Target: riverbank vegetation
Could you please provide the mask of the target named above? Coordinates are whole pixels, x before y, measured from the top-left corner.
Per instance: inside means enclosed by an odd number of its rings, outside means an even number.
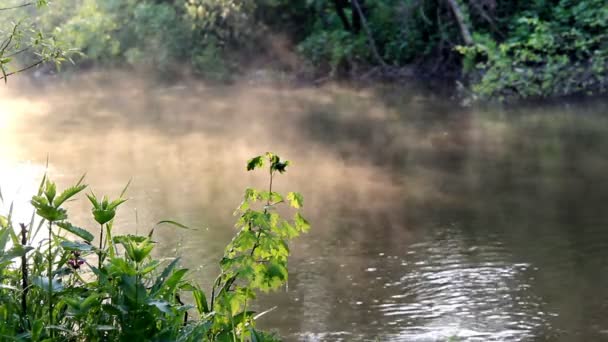
[[[290,165],[273,153],[252,158],[247,164],[247,171],[265,167],[270,179],[267,190],[246,189],[243,201],[236,211],[238,232],[226,248],[220,263],[220,271],[210,292],[205,292],[199,285],[188,279],[188,270],[179,266],[179,258],[168,260],[154,256],[154,232],[161,225],[172,225],[179,228],[190,229],[173,221],[162,221],[146,235],[118,235],[113,223],[117,211],[125,201],[126,187],[117,199],[100,198],[90,191],[87,196],[92,205],[92,214],[99,227],[84,229],[70,223],[65,204],[88,189],[82,180],[61,192],[46,175],[31,203],[36,210],[29,224],[14,224],[10,213],[0,218],[0,336],[3,341],[207,341],[276,341],[278,337],[255,328],[255,319],[264,313],[255,313],[251,308],[257,292],[276,290],[286,283],[290,240],[309,230],[309,225],[300,212],[304,201],[300,194],[291,191],[285,196],[273,191],[273,180]],[[282,204],[288,204],[295,212],[293,219],[284,219],[275,208]]]
[[[162,79],[176,78],[185,71],[194,73],[208,80],[228,81],[256,68],[269,68],[303,80],[316,81],[334,78],[399,80],[412,77],[421,79],[442,78],[462,84],[463,94],[480,99],[544,98],[605,92],[608,79],[608,4],[602,0],[547,0],[521,1],[483,0],[170,0],[82,0],[78,1],[56,0],[43,11],[35,12],[37,25],[64,46],[79,47],[83,54],[74,58],[79,69],[89,66],[127,65],[156,73]],[[37,59],[36,53],[27,51],[18,55],[24,65]],[[4,16],[16,15],[14,11],[2,11]]]

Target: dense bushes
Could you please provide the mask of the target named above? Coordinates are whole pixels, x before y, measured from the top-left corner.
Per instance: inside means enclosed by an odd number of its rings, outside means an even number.
[[[591,93],[605,92],[608,84],[608,4],[602,0],[575,1],[569,0],[562,0],[552,6],[548,6],[540,13],[531,9],[525,10],[510,21],[508,38],[499,43],[488,33],[477,35],[473,46],[458,49],[463,53],[465,71],[474,75],[473,91],[483,98],[532,97],[550,97],[580,93]]]
[[[277,289],[286,282],[289,241],[310,228],[298,210],[303,206],[302,195],[293,192],[284,197],[272,189],[273,177],[286,171],[288,162],[271,153],[249,160],[247,170],[262,168],[266,162],[270,185],[267,191],[247,189],[242,203],[237,209],[239,231],[227,247],[220,263],[220,274],[216,279],[210,293],[205,293],[197,284],[187,279],[188,271],[179,267],[179,258],[169,262],[151,257],[155,242],[152,228],[148,235],[114,235],[113,220],[120,205],[125,202],[124,192],[114,201],[88,194],[94,219],[98,224],[99,242],[91,231],[71,224],[64,203],[87,188],[82,181],[60,193],[55,184],[45,177],[36,196],[31,201],[36,213],[29,225],[13,226],[11,215],[0,217],[0,339],[4,341],[277,341],[276,336],[255,329],[255,313],[250,309],[257,292]],[[282,203],[287,203],[297,211],[291,220],[284,219],[274,209]],[[192,305],[184,303],[184,293],[193,297]],[[158,224],[171,224],[183,228],[187,227],[172,221],[162,221]]]

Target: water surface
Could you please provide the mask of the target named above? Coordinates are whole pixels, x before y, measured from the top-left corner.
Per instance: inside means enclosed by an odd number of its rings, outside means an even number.
[[[261,326],[275,328],[288,341],[443,341],[455,336],[464,341],[608,341],[607,249],[608,245],[608,102],[598,100],[513,109],[464,109],[438,96],[411,89],[353,89],[345,87],[298,88],[252,85],[209,87],[193,82],[164,87],[130,77],[92,75],[71,81],[37,85],[11,82],[0,90],[0,183],[4,197],[16,199],[16,218],[26,221],[30,210],[26,205],[44,170],[48,155],[50,176],[64,186],[76,181],[84,171],[95,193],[116,196],[129,179],[133,179],[127,204],[121,210],[115,227],[123,232],[147,232],[158,219],[174,219],[195,227],[196,231],[157,230],[160,256],[179,255],[207,289],[218,270],[217,262],[234,231],[232,214],[246,186],[265,187],[265,175],[245,173],[244,161],[256,154],[271,150],[293,161],[292,169],[275,183],[279,191],[299,191],[305,195],[305,212],[314,230],[293,244],[288,287],[262,298],[260,309],[278,307],[259,321]],[[94,227],[86,200],[70,203],[73,223]]]

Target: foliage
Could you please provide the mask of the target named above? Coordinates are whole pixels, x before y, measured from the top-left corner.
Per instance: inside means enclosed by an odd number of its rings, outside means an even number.
[[[469,47],[462,47],[458,49],[465,57],[464,69],[471,73],[477,70],[479,79],[473,86],[475,93],[484,98],[494,98],[503,99],[511,97],[552,97],[580,93],[606,92],[608,81],[606,71],[608,64],[608,4],[601,0],[576,1],[562,0],[545,10],[545,14],[541,16],[535,11],[527,10],[512,19],[509,38],[502,42],[496,42],[489,34],[481,34],[476,37],[476,45]]]
[[[529,1],[481,0],[178,0],[171,1],[151,0],[56,0],[38,17],[37,24],[44,32],[53,32],[49,38],[44,59],[63,60],[64,56],[54,51],[54,46],[73,46],[81,48],[84,55],[77,60],[83,64],[122,64],[154,70],[164,77],[175,74],[184,67],[207,79],[225,81],[262,59],[281,69],[272,46],[275,33],[289,38],[304,61],[299,69],[313,72],[313,76],[360,77],[372,69],[380,69],[385,73],[394,73],[401,68],[414,66],[420,76],[458,79],[466,83],[476,98],[491,99],[554,97],[582,93],[606,92],[608,4],[602,0],[537,0]],[[31,53],[22,53],[18,58],[22,64],[37,61]],[[8,50],[0,55],[5,65]]]
[[[179,267],[179,258],[166,262],[151,257],[155,244],[152,229],[148,235],[126,235],[112,236],[112,224],[117,210],[125,201],[126,186],[117,199],[98,198],[92,193],[87,195],[92,205],[93,218],[100,226],[99,247],[95,247],[93,234],[89,230],[72,225],[63,204],[86,188],[82,181],[60,193],[55,184],[44,176],[39,192],[31,200],[36,212],[29,225],[21,224],[18,232],[13,225],[11,215],[0,217],[0,333],[2,340],[29,341],[244,341],[276,341],[279,337],[256,330],[255,313],[249,309],[258,292],[278,289],[287,279],[288,242],[306,230],[310,227],[299,211],[303,204],[302,195],[290,192],[285,197],[271,190],[276,173],[284,173],[289,163],[270,153],[252,159],[248,164],[248,170],[263,168],[265,159],[268,163],[269,191],[247,189],[242,203],[237,210],[239,231],[227,248],[220,265],[221,271],[208,298],[203,290],[188,278],[188,270]],[[285,201],[295,209],[293,220],[283,219],[274,208]],[[41,240],[38,235],[45,223],[48,228],[48,238]],[[193,298],[193,304],[185,304],[182,299],[186,293]],[[158,224],[170,224],[183,228],[188,228],[174,221],[162,221]],[[95,259],[99,262],[94,267],[90,262]]]
[[[341,30],[326,32],[325,30],[310,36],[299,45],[299,52],[308,58],[316,68],[321,70],[328,69],[331,75],[339,75],[341,66],[347,68],[356,62],[360,62],[369,58],[365,40],[361,37],[354,37],[349,33]]]
[[[36,7],[38,9],[47,5],[47,0],[36,0],[38,1],[14,5],[4,3],[0,8],[0,13],[6,13],[0,26],[0,78],[6,82],[8,77],[21,72],[38,66],[47,62],[54,62],[57,67],[67,60],[71,60],[71,56],[76,53],[76,49],[70,49],[33,23],[30,15],[22,12],[30,7]]]

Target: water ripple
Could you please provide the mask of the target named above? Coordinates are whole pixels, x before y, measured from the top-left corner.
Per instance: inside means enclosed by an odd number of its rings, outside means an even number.
[[[394,293],[375,305],[375,309],[390,320],[397,329],[386,337],[390,340],[417,341],[444,341],[450,338],[456,338],[461,341],[521,341],[535,336],[535,331],[546,325],[546,314],[542,309],[542,302],[531,291],[527,282],[530,265],[523,263],[510,263],[511,255],[499,244],[487,246],[466,247],[462,238],[449,237],[436,239],[414,245],[406,260],[401,261],[404,270],[398,281],[390,283]]]

